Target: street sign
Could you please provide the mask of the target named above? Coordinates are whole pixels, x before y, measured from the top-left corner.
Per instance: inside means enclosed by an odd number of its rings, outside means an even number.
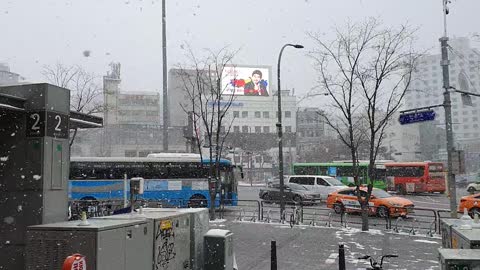
[[[431,121],[435,120],[435,111],[431,110],[427,110],[429,111],[422,111],[409,113],[401,114],[399,118],[399,121],[401,125],[409,124],[414,123],[427,121]]]

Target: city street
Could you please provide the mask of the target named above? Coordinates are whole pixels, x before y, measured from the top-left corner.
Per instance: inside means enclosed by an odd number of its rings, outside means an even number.
[[[436,194],[424,194],[410,195],[402,196],[412,201],[416,207],[424,208],[443,209],[449,209],[449,199],[447,195],[435,193]],[[259,200],[258,196],[259,192],[262,187],[258,186],[252,186],[254,187],[246,186],[238,186],[239,200]],[[468,192],[466,192],[465,188],[457,188],[457,201],[461,201],[460,200],[462,196],[468,195]]]
[[[270,268],[270,249],[271,241],[275,240],[277,244],[278,269],[300,269],[305,270],[312,269],[338,269],[338,244],[345,244],[346,269],[355,269],[369,266],[365,261],[358,261],[357,257],[365,255],[380,256],[384,254],[396,254],[400,257],[389,259],[385,264],[386,269],[439,269],[437,250],[441,245],[441,240],[437,238],[432,238],[384,233],[378,230],[370,230],[370,232],[361,232],[357,229],[324,228],[303,226],[290,228],[288,225],[239,222],[212,223],[212,228],[230,229],[234,234],[234,249],[239,270],[250,269],[266,270]]]

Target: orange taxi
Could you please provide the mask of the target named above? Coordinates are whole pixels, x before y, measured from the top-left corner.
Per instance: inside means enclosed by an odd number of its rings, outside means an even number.
[[[462,197],[460,201],[459,210],[459,212],[463,212],[465,208],[467,209],[469,214],[473,216],[476,213],[480,215],[480,193],[476,194]]]
[[[381,189],[373,188],[371,197],[369,201],[370,209],[371,214],[375,214],[381,217],[385,217],[388,215],[392,217],[402,216],[404,217],[413,212],[414,205],[412,201],[401,197],[392,196],[387,192]],[[360,204],[357,197],[357,192],[355,187],[352,187],[335,191],[329,194],[327,200],[327,207],[332,208],[336,213],[349,212],[360,212],[361,210]],[[362,198],[365,197],[367,193],[367,189],[363,187],[360,190]]]

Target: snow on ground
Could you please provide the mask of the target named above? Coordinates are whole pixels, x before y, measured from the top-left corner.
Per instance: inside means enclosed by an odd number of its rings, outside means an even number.
[[[415,242],[430,243],[434,244],[438,244],[438,242],[434,241],[427,240],[421,239],[418,239],[414,240]]]
[[[214,219],[216,220],[211,220],[208,222],[213,223],[222,223],[228,221],[225,219]]]
[[[249,186],[262,187],[267,185],[264,183],[253,183],[251,184],[247,182],[243,182],[239,181],[238,184],[238,186]]]

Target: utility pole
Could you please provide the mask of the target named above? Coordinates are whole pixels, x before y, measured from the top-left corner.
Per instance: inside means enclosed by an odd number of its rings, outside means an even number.
[[[166,38],[166,7],[165,0],[162,0],[162,40],[163,74],[163,130],[163,151],[168,152],[169,141],[168,138],[169,116],[168,101],[167,76],[167,61]]]
[[[447,15],[449,12],[447,5],[450,0],[442,0],[443,4],[444,18],[444,36],[439,39],[441,46],[441,54],[442,58],[441,63],[443,76],[444,100],[443,106],[445,110],[446,135],[447,139],[447,167],[448,171],[447,180],[449,193],[451,218],[457,218],[457,210],[456,193],[455,176],[453,169],[452,155],[455,150],[454,145],[452,122],[451,107],[450,89],[449,72],[448,45],[447,28]]]

